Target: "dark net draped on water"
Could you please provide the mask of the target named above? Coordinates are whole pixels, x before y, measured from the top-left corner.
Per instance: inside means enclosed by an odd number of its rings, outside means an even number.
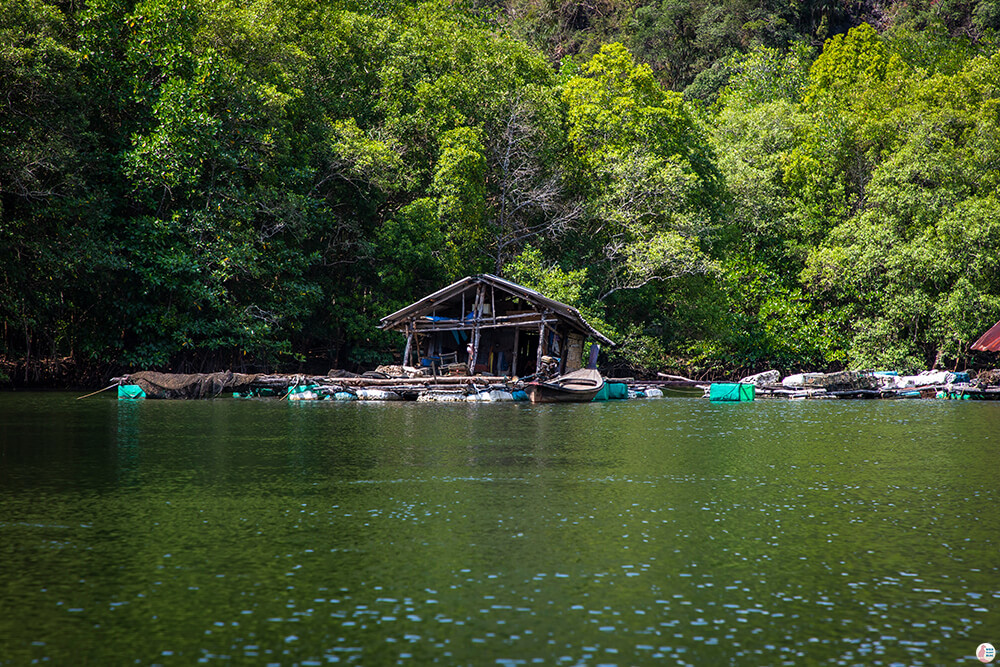
[[[235,373],[228,371],[206,374],[174,374],[149,371],[143,371],[129,375],[129,382],[140,386],[150,398],[209,398],[221,395],[225,392],[239,392],[248,389],[260,376],[256,374]]]

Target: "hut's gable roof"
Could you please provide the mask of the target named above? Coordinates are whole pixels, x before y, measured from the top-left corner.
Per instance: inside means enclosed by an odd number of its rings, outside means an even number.
[[[490,274],[480,274],[463,278],[381,319],[380,329],[404,329],[407,322],[417,318],[429,316],[438,308],[459,297],[464,293],[474,294],[479,285],[486,285],[531,304],[540,311],[548,310],[568,323],[582,334],[593,337],[604,345],[613,346],[613,342],[595,329],[588,323],[578,310],[566,304],[547,297],[536,291]],[[471,297],[468,302],[471,309]]]

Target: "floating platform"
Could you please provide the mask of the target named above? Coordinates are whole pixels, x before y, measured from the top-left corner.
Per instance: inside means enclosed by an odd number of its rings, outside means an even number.
[[[336,377],[332,376],[249,374],[226,372],[207,374],[175,374],[144,371],[112,379],[118,387],[118,397],[123,400],[150,399],[187,399],[214,398],[230,396],[244,398],[270,398],[294,401],[307,400],[361,401],[490,402],[527,400],[523,381],[517,378],[478,375],[473,376],[365,377]],[[606,382],[609,390],[594,400],[616,400],[632,398],[662,398],[664,391],[657,385],[677,383],[641,382],[610,379]]]
[[[525,400],[523,380],[517,378],[479,375],[473,376],[367,377],[363,376],[345,377],[292,374],[248,374],[225,372],[206,374],[175,374],[144,371],[112,379],[110,389],[116,387],[121,400],[154,399],[192,399],[225,397],[268,398],[288,400],[387,401],[401,400],[429,402],[492,402]],[[638,380],[631,378],[606,378],[607,391],[598,395],[594,401],[670,397],[703,397],[716,400],[741,402],[766,399],[818,400],[903,399],[1000,400],[1000,388],[982,388],[970,383],[899,388],[789,387],[774,385],[753,386],[746,383],[710,383],[680,379]]]
[[[987,400],[1000,400],[1000,388],[983,388],[970,384],[935,385],[916,386],[915,387],[870,389],[866,388],[851,389],[797,388],[787,388],[779,385],[756,387],[756,399],[778,399],[851,400],[878,399],[890,400],[913,399]]]

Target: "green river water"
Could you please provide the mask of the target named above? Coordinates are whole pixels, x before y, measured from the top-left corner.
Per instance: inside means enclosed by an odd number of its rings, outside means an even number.
[[[600,665],[906,665],[979,664],[972,655],[980,642],[1000,642],[1000,469],[1000,403],[932,401],[769,401],[721,406],[699,399],[639,400],[577,405],[278,402],[274,400],[126,401],[61,393],[0,393],[0,664],[117,664]]]

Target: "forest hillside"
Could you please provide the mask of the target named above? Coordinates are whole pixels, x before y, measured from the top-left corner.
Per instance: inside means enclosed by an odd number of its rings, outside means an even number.
[[[0,348],[8,378],[39,379],[53,359],[91,370],[155,368],[165,370],[368,368],[399,356],[402,338],[376,329],[380,317],[466,274],[493,272],[574,305],[620,346],[605,353],[604,367],[627,373],[876,368],[908,369],[996,365],[993,356],[970,353],[970,345],[1000,314],[1000,2],[746,2],[742,0],[506,0],[500,3],[308,2],[301,0],[94,0],[82,3],[0,0]]]

